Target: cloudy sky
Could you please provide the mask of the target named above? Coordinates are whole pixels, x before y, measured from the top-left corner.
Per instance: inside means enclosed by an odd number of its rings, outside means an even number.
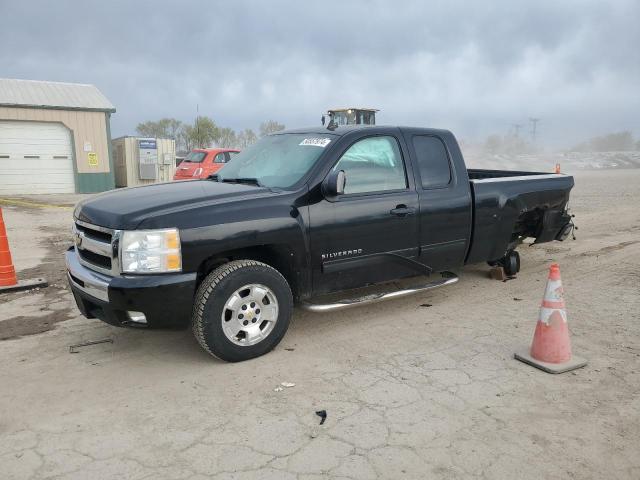
[[[580,1],[394,1],[259,1],[145,2],[104,0],[4,1],[0,1],[0,77],[95,83],[117,108],[112,120],[113,136],[133,133],[138,122],[167,116],[189,121],[199,112],[212,117],[221,126],[257,128],[261,121],[272,118],[292,127],[319,124],[321,113],[331,106],[371,106],[381,109],[377,123],[447,127],[468,140],[480,140],[490,133],[506,133],[514,123],[528,124],[528,117],[540,117],[540,137],[551,146],[570,143],[591,135],[628,129],[640,136],[640,3],[636,0]]]

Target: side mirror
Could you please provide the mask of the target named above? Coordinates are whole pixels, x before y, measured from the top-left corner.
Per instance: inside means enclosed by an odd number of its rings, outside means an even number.
[[[327,197],[336,197],[340,195],[344,194],[346,182],[346,176],[344,170],[330,172],[323,182],[323,194]]]

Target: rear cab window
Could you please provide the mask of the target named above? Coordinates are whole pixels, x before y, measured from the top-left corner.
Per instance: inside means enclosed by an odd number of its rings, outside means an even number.
[[[441,139],[437,137],[428,135],[417,135],[412,138],[414,150],[416,154],[422,188],[425,189],[442,188],[446,187],[450,184],[452,179],[450,161],[445,145]]]

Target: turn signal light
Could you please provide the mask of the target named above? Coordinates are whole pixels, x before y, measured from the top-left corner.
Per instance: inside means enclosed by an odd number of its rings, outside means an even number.
[[[174,249],[176,250],[180,248],[180,246],[178,234],[177,230],[173,231],[168,231],[165,235],[166,248],[169,249]]]
[[[171,271],[179,271],[181,268],[181,256],[176,253],[172,253],[165,256],[166,260],[166,270]]]

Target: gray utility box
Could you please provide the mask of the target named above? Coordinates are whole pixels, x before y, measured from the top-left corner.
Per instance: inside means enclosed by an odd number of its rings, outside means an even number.
[[[137,140],[138,142],[139,177],[142,180],[157,180],[157,167],[158,159],[156,138],[142,138]]]
[[[122,137],[112,140],[112,150],[114,154],[116,187],[128,187],[151,184],[159,182],[167,182],[172,181],[176,170],[175,159],[175,141],[171,139],[157,138]],[[154,176],[154,167],[141,167],[140,157],[142,157],[144,166],[154,158],[154,152],[157,159],[157,163]],[[155,149],[147,147],[153,147],[153,143],[148,140],[155,140]],[[141,156],[141,145],[143,147]],[[146,172],[147,168],[151,171]]]

